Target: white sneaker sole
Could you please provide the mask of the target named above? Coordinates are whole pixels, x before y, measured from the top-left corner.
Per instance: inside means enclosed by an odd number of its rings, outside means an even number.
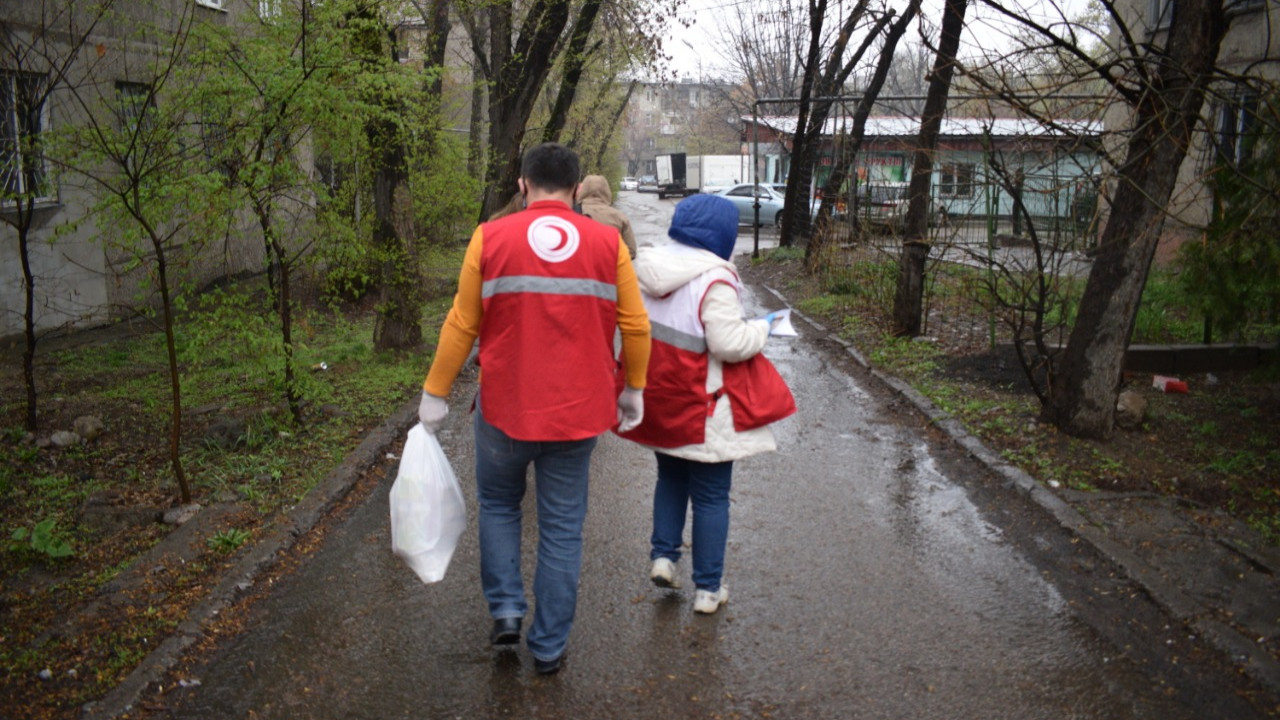
[[[713,614],[717,612],[721,606],[727,604],[728,600],[728,594],[727,589],[722,586],[717,592],[713,593],[705,591],[698,591],[695,598],[694,612],[700,614]]]
[[[669,562],[667,563],[655,563],[651,569],[649,577],[652,583],[657,587],[671,589],[678,589],[681,585],[674,579],[674,564]]]

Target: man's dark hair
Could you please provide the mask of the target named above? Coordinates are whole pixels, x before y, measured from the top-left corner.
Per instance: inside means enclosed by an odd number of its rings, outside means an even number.
[[[546,142],[529,149],[523,157],[521,174],[527,183],[546,191],[560,191],[574,188],[579,180],[580,168],[578,156],[573,150],[557,143]]]

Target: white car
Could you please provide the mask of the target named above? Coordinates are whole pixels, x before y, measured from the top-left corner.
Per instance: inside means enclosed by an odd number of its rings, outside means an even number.
[[[623,177],[620,182],[620,190],[627,190],[634,191],[638,189],[638,180],[634,177]]]

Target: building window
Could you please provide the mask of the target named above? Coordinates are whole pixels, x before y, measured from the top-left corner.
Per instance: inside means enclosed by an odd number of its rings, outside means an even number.
[[[1265,0],[1228,0],[1225,4],[1225,8],[1228,15],[1238,14],[1252,11],[1260,9],[1266,5]]]
[[[1172,17],[1174,4],[1175,0],[1149,0],[1148,11],[1148,23],[1151,31],[1155,31],[1167,29],[1170,25]]]
[[[54,201],[52,188],[40,149],[41,136],[47,131],[47,115],[44,99],[47,78],[40,74],[0,71],[0,137],[0,204],[11,205],[18,199],[33,199],[39,202]]]
[[[939,173],[939,196],[946,198],[968,198],[973,196],[974,187],[974,166],[970,164],[948,163],[940,166]]]
[[[1218,143],[1219,156],[1224,163],[1237,167],[1252,155],[1256,142],[1260,97],[1257,93],[1243,93],[1222,104],[1219,114]]]
[[[117,109],[122,132],[126,134],[130,141],[124,146],[130,149],[124,160],[130,171],[137,171],[137,154],[147,142],[142,136],[154,126],[154,99],[147,84],[118,81],[116,85]]]
[[[280,0],[259,0],[259,14],[262,19],[270,19],[279,17],[281,11]]]
[[[121,124],[121,129],[132,133],[141,128],[151,127],[152,117],[155,106],[148,84],[119,81],[116,85],[118,108]]]
[[[200,126],[202,144],[206,160],[217,172],[230,179],[235,176],[238,166],[235,156],[230,143],[230,134],[228,128],[224,123],[206,116]]]
[[[209,8],[221,10],[224,6],[224,0],[195,0],[195,4]]]

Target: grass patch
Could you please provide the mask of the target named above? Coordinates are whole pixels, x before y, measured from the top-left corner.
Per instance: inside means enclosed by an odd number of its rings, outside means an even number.
[[[196,503],[239,503],[188,562],[167,572],[147,574],[166,600],[161,605],[112,607],[87,622],[77,619],[77,609],[166,534],[167,527],[149,521],[149,508],[158,512],[175,504],[178,495],[169,456],[172,402],[166,346],[162,334],[123,326],[105,331],[93,342],[43,349],[37,356],[42,440],[55,430],[70,430],[76,416],[97,415],[107,427],[93,442],[62,449],[37,442],[22,429],[26,406],[20,388],[8,389],[0,419],[0,528],[6,543],[0,555],[0,602],[6,606],[0,666],[4,694],[23,708],[73,707],[106,691],[131,670],[207,591],[210,575],[305,496],[377,426],[417,394],[432,357],[421,349],[405,352],[375,352],[371,304],[299,306],[294,317],[292,352],[302,419],[296,422],[285,399],[284,350],[277,321],[260,283],[249,282],[206,293],[183,313],[177,335],[183,415],[180,456]],[[423,308],[424,345],[430,348],[452,298],[443,295]],[[83,525],[86,509],[139,510],[139,519]],[[210,429],[220,421],[238,429],[227,442],[216,441]],[[464,247],[435,260],[455,275]],[[35,674],[48,667],[57,683],[42,682]]]
[[[1253,526],[1273,543],[1280,539],[1280,407],[1280,364],[1245,374],[1189,375],[1192,392],[1170,396],[1151,390],[1149,376],[1136,376],[1128,388],[1144,394],[1150,404],[1141,429],[1115,432],[1106,443],[1069,438],[1037,420],[1041,408],[1012,354],[1000,355],[1000,344],[1010,342],[1008,326],[1000,321],[992,327],[984,271],[936,262],[930,264],[925,300],[927,337],[912,341],[888,333],[897,267],[876,250],[857,246],[832,254],[820,276],[808,276],[793,258],[797,251],[773,252],[752,267],[767,274],[764,281],[778,287],[782,277],[793,283],[787,297],[798,310],[850,341],[877,368],[906,381],[1007,460],[1043,482],[1081,491],[1154,492],[1176,496],[1196,505],[1221,509]],[[1156,270],[1148,281],[1133,338],[1134,343],[1199,343],[1204,323],[1190,310],[1185,290],[1171,273]],[[1071,300],[1049,312],[1049,325],[1074,318],[1084,278],[1064,279],[1060,296]],[[1255,334],[1240,341],[1274,340]]]

